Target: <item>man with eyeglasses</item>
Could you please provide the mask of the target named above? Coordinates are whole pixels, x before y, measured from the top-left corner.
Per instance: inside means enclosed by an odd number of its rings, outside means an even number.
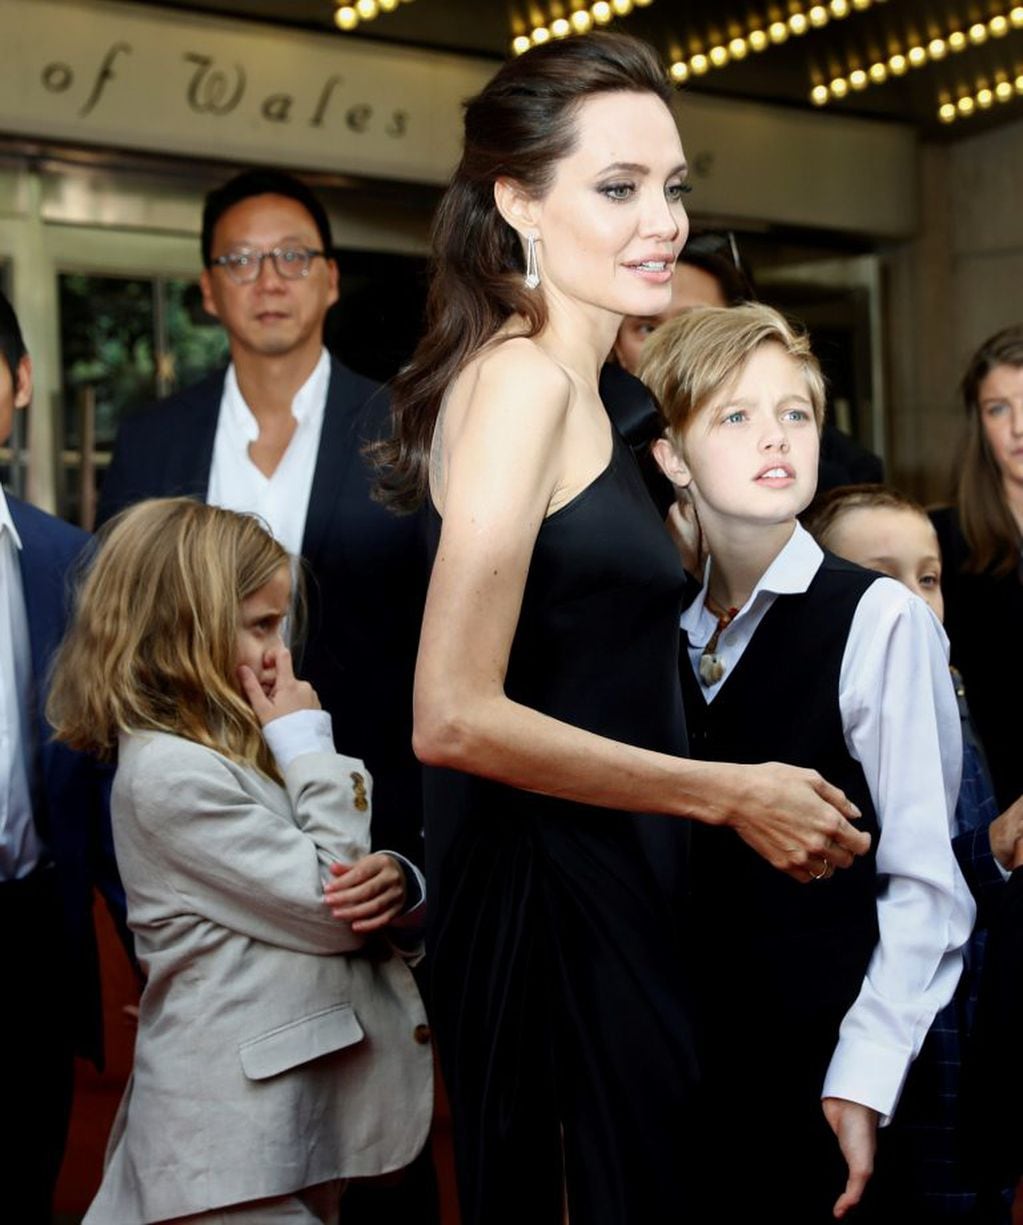
[[[379,385],[345,368],[323,348],[323,326],[328,309],[338,299],[338,274],[327,213],[308,186],[288,174],[251,169],[208,194],[203,214],[201,287],[205,309],[220,321],[228,334],[231,364],[222,371],[123,422],[101,494],[99,522],[141,498],[183,494],[261,517],[288,551],[304,560],[307,624],[296,651],[299,674],[311,682],[332,718],[337,751],[364,759],[373,778],[373,845],[395,850],[421,863],[421,780],[411,749],[411,682],[427,579],[420,518],[395,516],[371,500],[374,473],[362,454],[365,444],[390,432],[389,402]],[[437,1218],[429,1188],[416,1195],[415,1211],[395,1210],[395,1218],[427,1223]],[[346,1197],[346,1219],[355,1220],[356,1193]]]

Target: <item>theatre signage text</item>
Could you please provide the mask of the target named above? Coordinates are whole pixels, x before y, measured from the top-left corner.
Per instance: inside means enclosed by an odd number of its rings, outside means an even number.
[[[0,130],[9,134],[274,164],[425,182],[443,182],[457,159],[461,102],[480,87],[494,69],[488,62],[368,44],[338,35],[317,36],[269,27],[148,11],[118,3],[75,0],[0,0]]]
[[[338,34],[314,34],[125,4],[119,0],[0,0],[0,134],[420,183],[444,183],[459,156],[462,102],[480,89],[496,68],[493,61],[391,46]],[[914,233],[918,218],[917,134],[906,126],[680,91],[675,108],[696,187],[693,210],[727,224],[775,223],[895,237]],[[870,191],[861,187],[869,171]]]

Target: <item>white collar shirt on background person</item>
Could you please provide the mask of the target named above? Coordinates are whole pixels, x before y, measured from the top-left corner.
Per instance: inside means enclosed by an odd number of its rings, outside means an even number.
[[[278,541],[291,555],[300,557],[330,378],[330,356],[324,348],[318,362],[292,402],[292,412],[297,425],[284,453],[270,477],[263,474],[250,458],[248,446],[258,438],[260,428],[238,385],[234,364],[230,365],[226,375],[214,443],[207,499],[209,504],[260,516]]]
[[[3,491],[0,487],[0,881],[26,877],[44,858],[44,848],[35,828],[32,805],[32,775],[33,743],[30,713],[32,678],[29,632],[19,560],[21,545]]]
[[[895,580],[881,576],[865,591],[855,611],[841,662],[838,698],[846,747],[863,771],[881,828],[876,850],[879,938],[859,994],[843,1021],[821,1096],[843,1097],[877,1108],[885,1123],[894,1109],[910,1062],[916,1055],[936,1012],[952,997],[962,965],[961,949],[971,930],[975,907],[950,845],[950,831],[960,783],[962,738],[958,707],[947,664],[947,637],[926,603]],[[728,679],[778,595],[806,592],[825,556],[811,536],[798,524],[792,536],[761,578],[748,601],[722,633],[715,652],[726,666],[722,678],[711,687],[699,686],[705,700],[711,703]],[[703,590],[681,616],[681,627],[688,634],[690,662],[698,678],[700,657],[719,622],[705,607],[706,575]]]

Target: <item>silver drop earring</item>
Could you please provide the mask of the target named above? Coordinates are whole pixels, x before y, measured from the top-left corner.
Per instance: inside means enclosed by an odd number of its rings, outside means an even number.
[[[530,290],[536,289],[540,284],[540,277],[536,253],[536,244],[537,240],[535,234],[528,234],[526,241],[527,245],[526,254],[526,270],[524,280],[525,287]]]

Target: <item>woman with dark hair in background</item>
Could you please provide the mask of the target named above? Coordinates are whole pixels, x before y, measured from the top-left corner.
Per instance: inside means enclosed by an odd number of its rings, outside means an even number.
[[[1023,767],[1018,718],[1006,713],[1023,687],[1023,345],[1023,324],[1007,327],[985,341],[970,360],[961,387],[967,418],[967,431],[955,507],[933,512],[945,563],[941,577],[952,662],[962,674],[973,719],[986,752],[999,806],[1003,810],[1023,793]]]
[[[452,1106],[463,1225],[550,1225],[567,1212],[580,1225],[640,1225],[686,1217],[687,1181],[679,1172],[696,1122],[691,1102],[695,1070],[681,970],[678,902],[684,887],[685,825],[655,814],[727,824],[775,865],[807,882],[825,861],[846,866],[869,842],[843,819],[856,810],[815,773],[776,765],[742,767],[688,761],[676,663],[682,570],[623,441],[611,426],[597,392],[599,373],[624,314],[654,314],[668,304],[673,264],[686,235],[684,157],[670,109],[667,76],[650,47],[626,36],[602,34],[542,46],[505,65],[466,110],[464,155],[438,211],[427,334],[393,388],[397,436],[382,451],[381,495],[399,509],[431,502],[435,555],[416,678],[415,748],[427,764],[426,823],[433,1020]]]

